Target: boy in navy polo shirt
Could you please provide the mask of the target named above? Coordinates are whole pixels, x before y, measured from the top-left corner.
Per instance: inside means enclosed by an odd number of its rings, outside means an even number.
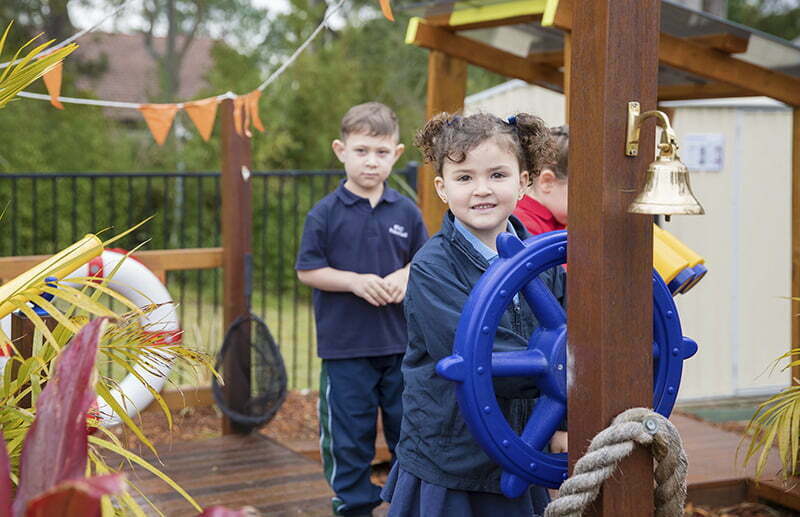
[[[318,354],[322,361],[319,398],[320,446],[326,478],[336,495],[332,500],[334,515],[371,515],[372,509],[381,503],[380,488],[370,482],[370,465],[375,453],[377,411],[380,406],[387,445],[393,454],[399,435],[402,416],[401,400],[403,385],[400,368],[407,341],[406,324],[402,306],[412,257],[427,239],[427,233],[417,206],[385,183],[394,164],[405,149],[399,140],[397,118],[393,111],[383,104],[372,102],[352,107],[342,119],[341,138],[332,142],[334,153],[344,165],[346,176],[337,189],[317,203],[307,215],[295,269],[301,282],[312,287],[317,330]]]

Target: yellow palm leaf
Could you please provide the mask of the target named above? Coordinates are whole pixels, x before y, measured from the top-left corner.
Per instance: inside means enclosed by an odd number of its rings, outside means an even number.
[[[0,76],[0,108],[2,108],[18,94],[33,82],[45,74],[54,66],[65,59],[72,52],[77,49],[77,45],[72,43],[36,60],[36,56],[43,52],[51,45],[52,41],[48,41],[30,50],[17,64],[8,65]],[[13,23],[9,23],[0,39],[0,55],[2,55],[6,40]],[[17,61],[23,50],[32,44],[40,36],[37,36],[21,47],[15,54],[12,61]]]
[[[139,456],[109,441],[90,435],[89,440],[91,444],[96,445],[122,456],[126,460],[136,464],[142,467],[163,481],[182,496],[199,511],[203,510],[197,503],[184,489],[168,476]]]

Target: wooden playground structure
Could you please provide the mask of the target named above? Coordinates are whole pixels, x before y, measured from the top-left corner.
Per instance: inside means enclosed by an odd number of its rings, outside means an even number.
[[[652,385],[650,352],[639,344],[649,342],[652,330],[649,278],[652,259],[652,230],[649,218],[626,213],[626,208],[640,190],[649,156],[627,157],[624,152],[627,102],[638,101],[644,110],[656,109],[659,100],[687,99],[765,95],[793,106],[792,207],[792,297],[800,296],[800,80],[787,65],[785,71],[740,59],[760,37],[718,22],[688,29],[684,37],[665,31],[661,22],[662,4],[659,0],[610,1],[547,0],[542,2],[474,3],[464,7],[433,1],[414,6],[421,17],[411,21],[406,42],[430,49],[427,115],[463,109],[468,64],[564,93],[571,132],[570,155],[570,240],[568,297],[569,341],[574,359],[574,375],[568,405],[570,420],[570,466],[582,456],[591,438],[628,407],[648,406]],[[645,451],[638,451],[619,466],[623,474],[603,488],[601,499],[595,506],[595,515],[649,515],[652,499],[652,460]],[[429,229],[436,230],[444,210],[432,187],[433,170],[426,166],[420,170],[419,199]],[[691,483],[693,457],[702,458],[705,447],[694,453],[693,440],[712,431],[693,426],[683,431],[689,458]],[[524,58],[508,49],[513,38],[523,39],[532,32],[532,41],[548,43],[548,51],[534,50],[532,42]],[[800,346],[800,321],[792,319],[792,347]],[[781,502],[798,509],[797,494],[787,493]],[[653,141],[653,126],[645,127],[643,141]],[[560,32],[561,44],[553,43],[552,31]],[[674,17],[677,6],[664,3]],[[796,315],[800,306],[796,300],[790,309]],[[727,453],[733,464],[734,446]],[[661,84],[659,74],[669,79]]]
[[[652,260],[652,219],[625,212],[641,186],[649,156],[627,157],[624,152],[627,102],[639,101],[644,110],[656,109],[660,100],[690,99],[765,95],[793,106],[792,205],[792,297],[800,293],[800,77],[736,57],[746,54],[751,43],[740,27],[731,32],[703,32],[681,37],[661,30],[661,0],[533,0],[499,3],[476,1],[463,9],[450,2],[423,2],[415,6],[420,15],[409,26],[406,42],[429,49],[427,115],[463,109],[468,64],[565,93],[572,135],[570,180],[569,333],[574,363],[573,387],[569,397],[571,465],[582,456],[590,439],[626,408],[651,405],[653,359],[647,346],[652,336],[651,268]],[[241,435],[235,425],[225,419],[223,438],[178,444],[162,451],[165,472],[188,490],[203,505],[256,506],[269,515],[321,515],[329,512],[329,491],[318,464],[260,435]],[[224,328],[245,311],[243,257],[250,249],[250,140],[234,130],[233,101],[222,101],[222,248],[143,251],[136,257],[163,279],[167,270],[224,268]],[[800,512],[800,489],[784,487],[777,477],[754,484],[751,471],[736,466],[733,459],[741,436],[677,415],[673,420],[681,432],[689,459],[689,499],[695,503],[720,504],[764,498]],[[605,486],[591,515],[652,515],[652,459],[647,451],[638,451],[621,464],[621,473]],[[477,35],[507,29],[560,34],[562,48],[530,53],[524,57],[482,40]],[[431,168],[422,167],[418,183],[420,204],[430,232],[437,230],[445,208],[434,193]],[[165,486],[141,473],[140,486],[148,497],[168,515],[192,514],[185,502]],[[42,259],[38,256],[0,258],[1,275],[11,278]],[[251,389],[242,379],[226,378],[228,402],[233,408]],[[659,66],[686,80],[659,83]],[[792,346],[800,346],[800,322],[792,318]],[[653,141],[654,125],[643,126],[643,141]],[[791,312],[800,313],[800,302],[794,301]],[[238,350],[239,357],[249,358],[249,350]],[[773,462],[765,472],[778,470]]]

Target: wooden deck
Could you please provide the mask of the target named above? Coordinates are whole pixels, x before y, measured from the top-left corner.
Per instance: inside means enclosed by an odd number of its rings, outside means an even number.
[[[247,436],[230,435],[211,439],[157,447],[163,464],[161,469],[193,496],[201,506],[224,505],[234,510],[248,505],[255,507],[265,516],[314,516],[331,515],[331,492],[323,476],[321,465],[278,444],[265,436],[255,433]],[[130,475],[131,480],[167,517],[194,516],[198,513],[178,494],[163,482],[144,470],[137,468]]]
[[[246,437],[230,436],[158,447],[163,464],[162,469],[189,492],[203,506],[224,505],[235,509],[249,504],[268,516],[330,516],[330,490],[323,477],[320,464],[257,433]],[[742,501],[764,499],[784,505],[800,512],[800,487],[786,487],[778,477],[764,478],[759,485],[752,481],[752,466],[746,469],[736,464],[735,453],[742,436],[680,415],[673,415],[672,420],[680,431],[689,460],[689,499],[696,504],[726,505]],[[147,472],[137,469],[131,474],[131,479],[164,514],[170,516],[197,515],[188,503],[165,484]],[[776,473],[778,469],[777,459],[773,457],[765,473]]]
[[[673,414],[670,419],[679,430],[689,462],[687,482],[689,489],[689,500],[697,504],[724,505],[746,500],[751,501],[763,500],[781,504],[800,513],[800,487],[797,479],[786,483],[779,477],[780,463],[775,453],[771,454],[761,480],[757,484],[754,479],[754,460],[746,467],[742,466],[743,455],[747,448],[742,448],[742,454],[737,458],[736,453],[742,438],[742,434],[726,431],[712,425],[680,415]]]

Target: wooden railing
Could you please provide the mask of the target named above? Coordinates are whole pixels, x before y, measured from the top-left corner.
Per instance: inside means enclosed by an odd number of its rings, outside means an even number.
[[[138,251],[131,256],[144,264],[160,279],[162,283],[166,283],[166,271],[209,269],[221,267],[223,250],[220,246],[214,248],[194,248],[159,250]],[[50,256],[51,255],[31,255],[27,256],[0,257],[0,284],[26,271]]]

